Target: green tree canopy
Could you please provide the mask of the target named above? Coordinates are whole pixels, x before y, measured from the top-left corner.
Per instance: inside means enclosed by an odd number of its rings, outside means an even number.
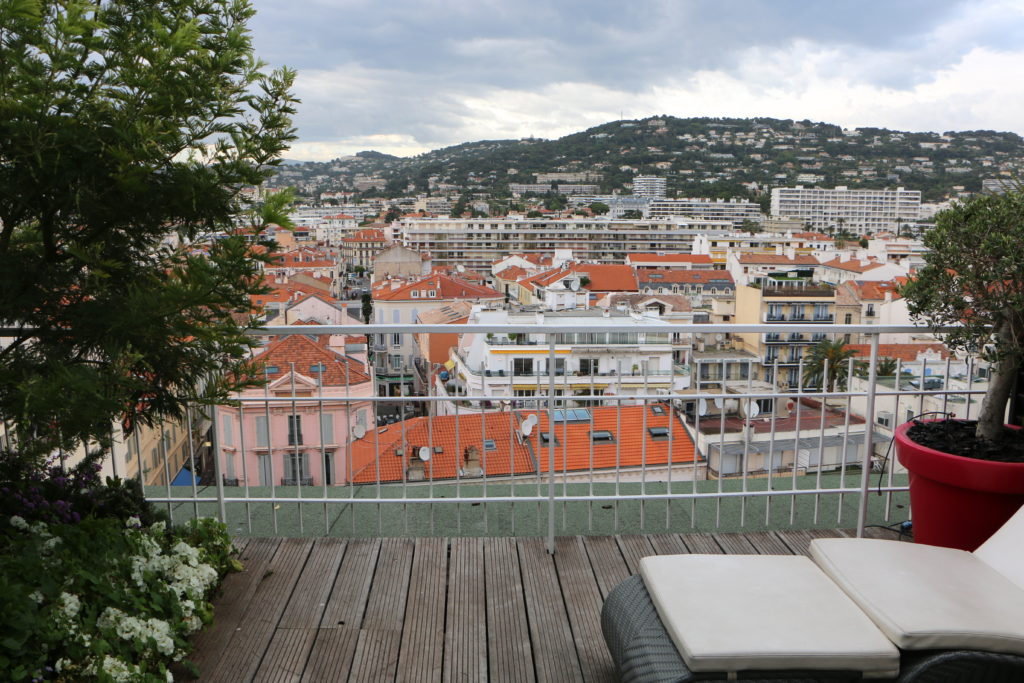
[[[937,215],[935,228],[926,233],[923,240],[928,250],[924,256],[926,265],[901,290],[911,315],[936,327],[957,326],[943,336],[945,343],[952,348],[979,355],[996,365],[978,416],[978,437],[996,439],[1001,433],[1005,409],[1024,354],[1024,245],[1024,193],[1014,190],[1001,195],[978,196],[965,203],[959,203]]]
[[[263,250],[252,250],[253,233],[269,221],[287,224],[288,194],[276,195],[249,214],[239,199],[241,188],[261,185],[293,137],[292,70],[269,71],[254,56],[247,24],[254,12],[247,0],[101,0],[93,4],[54,0],[14,0],[0,4],[0,222],[0,327],[10,330],[0,350],[0,416],[19,425],[22,450],[34,446],[39,452],[109,435],[112,419],[122,418],[129,427],[165,415],[177,416],[195,399],[222,400],[245,374],[237,372],[251,345],[243,330],[250,313],[250,294],[261,291]]]
[[[820,387],[825,391],[844,391],[850,371],[851,360],[856,354],[855,350],[848,348],[841,339],[835,341],[824,339],[811,347],[804,361],[803,368],[803,382],[806,387]],[[861,361],[854,361],[854,371],[864,363]]]
[[[600,202],[594,202],[589,205],[589,208],[593,214],[598,215],[602,215],[606,214],[610,211],[610,207],[606,203]]]

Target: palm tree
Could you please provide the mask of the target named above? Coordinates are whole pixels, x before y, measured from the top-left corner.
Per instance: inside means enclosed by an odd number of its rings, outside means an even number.
[[[811,348],[805,359],[803,379],[804,385],[809,387],[818,386],[830,391],[841,391],[845,390],[850,367],[850,359],[856,355],[856,350],[847,347],[843,341],[839,340],[834,341],[826,339],[819,342]],[[853,363],[855,368],[863,365],[863,361]],[[826,381],[822,382],[823,376]]]

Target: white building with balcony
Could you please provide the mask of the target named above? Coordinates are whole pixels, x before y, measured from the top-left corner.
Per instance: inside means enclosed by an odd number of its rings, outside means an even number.
[[[485,325],[538,325],[538,332],[497,334],[465,334],[437,382],[438,395],[494,397],[482,406],[455,406],[448,402],[439,404],[442,411],[504,408],[514,403],[521,407],[529,406],[533,398],[546,396],[552,381],[558,405],[565,405],[571,398],[583,406],[593,399],[579,399],[584,396],[625,396],[674,393],[688,389],[690,381],[688,368],[673,362],[672,334],[658,329],[669,324],[655,317],[613,310],[589,309],[557,312],[488,310],[474,310],[469,322]],[[581,331],[555,334],[553,354],[546,335],[541,331],[543,325],[573,326]],[[613,326],[621,331],[587,332],[588,327]],[[622,401],[628,405],[637,401]]]
[[[858,189],[852,190],[845,186],[839,186],[833,189],[807,188],[799,185],[792,188],[774,188],[771,193],[771,216],[796,219],[815,230],[843,228],[856,232],[877,232],[885,230],[895,230],[899,223],[918,221],[921,202],[921,192],[917,190],[895,189]]]

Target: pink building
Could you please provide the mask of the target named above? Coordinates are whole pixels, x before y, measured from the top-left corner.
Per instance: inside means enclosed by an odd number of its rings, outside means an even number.
[[[371,403],[362,399],[373,395],[373,381],[363,363],[329,346],[329,336],[296,334],[275,338],[257,357],[269,380],[267,386],[242,391],[236,399],[278,399],[270,401],[246,402],[239,406],[217,406],[216,415],[222,474],[227,482],[260,486],[329,485],[346,484],[351,478],[349,447],[354,435],[374,426]],[[326,401],[335,398],[351,399],[344,401]]]

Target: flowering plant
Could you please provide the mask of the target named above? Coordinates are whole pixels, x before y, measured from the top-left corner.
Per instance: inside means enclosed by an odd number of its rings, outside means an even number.
[[[19,516],[0,517],[0,633],[0,668],[13,680],[173,681],[171,669],[177,661],[187,669],[188,636],[210,621],[212,614],[209,600],[224,573],[238,566],[224,525],[212,519],[198,519],[168,531],[163,521],[144,526],[136,516],[126,522],[113,518],[87,518],[77,524],[30,522]]]

